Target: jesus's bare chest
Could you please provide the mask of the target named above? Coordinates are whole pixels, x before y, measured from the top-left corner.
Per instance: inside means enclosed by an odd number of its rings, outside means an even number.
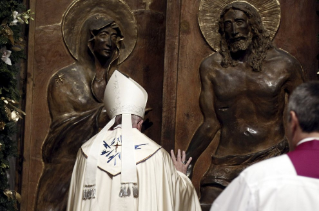
[[[265,100],[270,99],[276,98],[282,90],[283,85],[285,81],[285,75],[275,74],[273,70],[270,70],[266,68],[260,72],[256,72],[250,69],[229,68],[231,69],[217,70],[215,71],[212,80],[214,92],[217,101],[222,102],[230,102],[242,96],[249,98],[261,98]]]

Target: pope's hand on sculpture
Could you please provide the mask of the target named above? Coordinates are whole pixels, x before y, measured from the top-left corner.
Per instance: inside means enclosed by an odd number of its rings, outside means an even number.
[[[176,169],[177,170],[185,174],[185,176],[189,165],[192,160],[191,156],[186,163],[186,154],[183,150],[181,155],[181,150],[179,148],[177,154],[175,157],[174,150],[171,150],[171,157],[173,161],[173,163]]]

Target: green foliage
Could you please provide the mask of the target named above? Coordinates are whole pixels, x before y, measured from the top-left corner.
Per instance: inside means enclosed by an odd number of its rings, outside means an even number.
[[[28,23],[28,19],[33,19],[29,16],[31,11],[26,11],[26,9],[22,2],[18,0],[0,0],[0,56],[4,55],[9,52],[5,50],[11,51],[11,55],[8,57],[11,61],[11,65],[4,62],[1,58],[0,63],[0,211],[15,211],[17,208],[15,199],[5,194],[5,190],[9,188],[6,172],[10,167],[9,165],[8,158],[17,155],[17,144],[12,138],[16,132],[16,122],[8,114],[15,110],[14,107],[9,107],[8,101],[15,102],[19,102],[19,90],[17,90],[17,82],[16,77],[20,70],[19,61],[25,58],[23,49],[24,47],[24,43],[22,34],[22,25],[20,24]],[[12,16],[16,10],[16,17]]]

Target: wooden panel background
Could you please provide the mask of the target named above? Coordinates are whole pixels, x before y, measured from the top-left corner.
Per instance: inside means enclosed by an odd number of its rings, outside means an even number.
[[[138,25],[138,37],[137,44],[132,54],[119,68],[145,87],[149,94],[149,101],[148,106],[154,109],[147,117],[153,124],[145,133],[160,144],[166,149],[186,149],[193,135],[203,120],[199,105],[200,84],[198,68],[202,60],[213,52],[202,36],[198,24],[197,17],[200,0],[124,0],[133,11]],[[22,196],[21,211],[32,211],[36,194],[36,187],[42,170],[41,147],[49,130],[50,120],[46,97],[47,86],[50,78],[56,71],[74,62],[64,45],[61,32],[61,17],[72,0],[29,0],[30,9],[35,12],[35,20],[30,23],[29,34],[26,109],[23,171],[22,184]],[[277,46],[289,52],[301,62],[308,79],[317,79],[318,60],[316,58],[318,51],[317,38],[319,21],[315,11],[319,4],[314,0],[280,0],[282,13],[281,24],[274,41]],[[200,179],[207,169],[210,163],[210,156],[214,151],[218,143],[218,133],[215,138],[195,166],[195,171],[193,182],[198,191]]]

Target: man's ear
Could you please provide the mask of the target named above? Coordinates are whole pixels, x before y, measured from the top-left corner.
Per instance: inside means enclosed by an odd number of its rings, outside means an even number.
[[[291,121],[293,124],[299,124],[299,121],[297,117],[295,112],[294,111],[290,111],[289,113]]]
[[[137,128],[140,132],[141,131],[143,122],[143,120],[140,120],[137,124]]]
[[[289,113],[290,117],[290,121],[289,126],[290,124],[290,129],[292,137],[291,136],[292,140],[294,140],[294,136],[296,135],[296,132],[299,127],[299,121],[297,117],[295,112],[294,111],[290,111]]]

